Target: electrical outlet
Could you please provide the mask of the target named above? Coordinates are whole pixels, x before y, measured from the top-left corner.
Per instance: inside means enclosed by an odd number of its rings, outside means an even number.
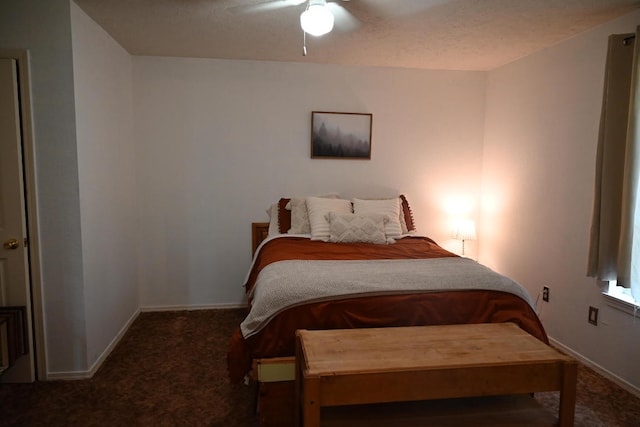
[[[544,302],[549,302],[549,296],[550,290],[548,286],[544,286],[543,289],[542,298]]]
[[[590,323],[597,326],[598,322],[598,313],[599,309],[595,307],[591,306],[589,308],[588,320],[589,322]]]

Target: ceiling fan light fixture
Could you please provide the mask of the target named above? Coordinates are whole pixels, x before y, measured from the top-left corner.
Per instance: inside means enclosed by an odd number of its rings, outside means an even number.
[[[305,32],[314,36],[321,36],[328,33],[333,29],[334,21],[334,17],[326,5],[326,0],[309,0],[309,4],[306,10],[301,14],[300,19],[301,27]]]

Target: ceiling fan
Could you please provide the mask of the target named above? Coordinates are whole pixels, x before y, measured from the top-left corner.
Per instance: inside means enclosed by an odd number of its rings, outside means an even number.
[[[300,25],[303,31],[303,56],[307,56],[306,39],[306,35],[308,34],[318,37],[329,33],[333,28],[335,19],[333,14],[326,1],[327,0],[308,0],[307,6],[300,16]],[[346,12],[346,9],[340,7],[341,10]],[[328,4],[339,6],[332,2]],[[349,0],[341,0],[344,1],[351,1]]]
[[[326,34],[332,31],[336,22],[343,31],[350,31],[356,29],[359,25],[359,21],[345,8],[338,3],[343,2],[349,2],[350,0],[269,0],[247,5],[233,7],[229,9],[236,12],[247,13],[266,12],[289,7],[300,6],[306,3],[306,7],[302,11],[300,15],[300,25],[303,32],[303,56],[307,56],[306,39],[307,34],[318,37]]]
[[[421,13],[429,9],[451,2],[456,0],[404,0],[400,1],[380,0],[353,0],[353,7],[346,5],[352,0],[324,0],[324,5],[334,15],[336,27],[344,31],[349,31],[359,27],[359,21],[353,14],[365,13],[374,16],[379,19],[389,19]],[[235,5],[227,7],[228,12],[236,14],[265,13],[292,7],[303,7],[309,9],[314,0],[226,0],[230,3],[235,3]]]
[[[300,25],[304,32],[316,36],[321,36],[328,33],[333,29],[335,17],[327,6],[326,0],[309,0],[306,9],[300,16]]]
[[[228,8],[232,13],[266,13],[292,7],[300,7],[300,25],[303,31],[303,56],[307,56],[306,41],[307,34],[317,37],[324,35],[332,31],[335,25],[340,31],[347,32],[355,30],[362,24],[344,5],[352,0],[234,0],[246,3]],[[386,0],[357,0],[350,9],[357,13],[364,13],[368,15],[364,22],[371,22],[372,15],[379,19],[393,19],[400,16],[419,13],[427,9],[452,0],[402,0],[402,2],[390,2]]]
[[[228,8],[229,12],[242,14],[253,13],[263,13],[298,6],[305,7],[301,10],[300,21],[300,25],[306,33],[316,36],[324,35],[333,29],[333,23],[343,31],[351,31],[355,29],[359,26],[359,21],[344,7],[339,3],[348,2],[351,0],[263,0],[249,4],[235,6]]]

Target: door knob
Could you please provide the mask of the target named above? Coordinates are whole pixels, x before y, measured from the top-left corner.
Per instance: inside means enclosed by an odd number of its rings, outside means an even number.
[[[19,241],[16,239],[10,239],[6,241],[5,241],[3,246],[4,246],[5,249],[12,250],[17,249],[19,246]]]

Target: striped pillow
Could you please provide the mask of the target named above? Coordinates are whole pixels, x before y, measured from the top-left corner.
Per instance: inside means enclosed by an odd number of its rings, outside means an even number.
[[[309,217],[311,236],[311,240],[319,240],[328,241],[329,237],[329,223],[327,217],[328,212],[344,213],[352,213],[352,206],[351,201],[342,199],[331,199],[316,197],[308,197],[306,200],[307,209]]]

